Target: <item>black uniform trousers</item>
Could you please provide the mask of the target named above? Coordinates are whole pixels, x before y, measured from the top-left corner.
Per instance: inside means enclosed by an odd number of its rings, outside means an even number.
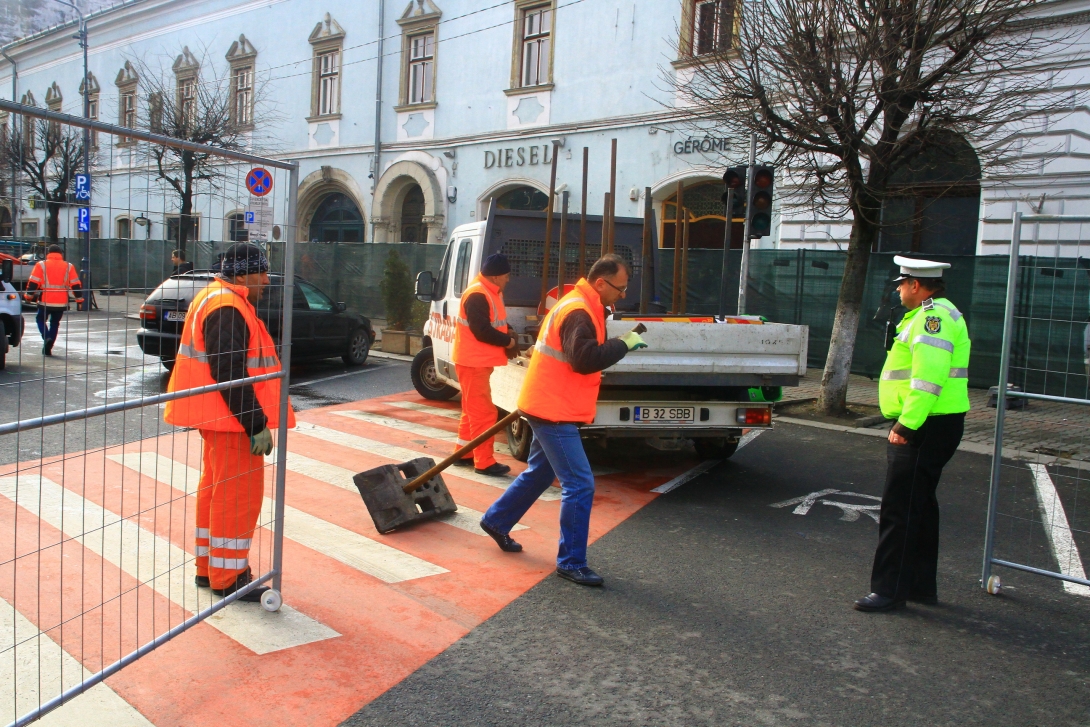
[[[936,491],[943,468],[955,453],[963,435],[965,413],[929,416],[918,431],[917,442],[903,445],[887,444],[887,476],[880,510],[879,539],[872,570],[871,590],[880,595],[900,600],[910,597],[933,596],[937,594],[937,564],[939,544],[939,508]]]

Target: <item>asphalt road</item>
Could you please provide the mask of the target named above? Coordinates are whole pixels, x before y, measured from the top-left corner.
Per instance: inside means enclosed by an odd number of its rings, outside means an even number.
[[[590,564],[607,578],[604,589],[587,589],[550,577],[347,721],[346,725],[953,725],[982,723],[1008,725],[1073,725],[1090,723],[1090,599],[1066,593],[1059,582],[1009,570],[1001,571],[1005,586],[1002,596],[989,596],[979,588],[988,457],[960,452],[948,466],[940,490],[943,520],[939,581],[941,606],[916,606],[891,614],[866,614],[851,610],[851,601],[865,594],[878,526],[870,516],[884,475],[884,442],[875,438],[782,424],[704,476],[654,501],[590,547]],[[1010,468],[1010,490],[1033,498],[1029,470]],[[841,491],[816,498],[805,515],[794,514],[802,497],[823,490]]]
[[[41,340],[31,311],[24,312],[26,331],[21,345],[9,350],[5,369],[0,372],[0,424],[164,393],[170,376],[157,358],[142,355],[135,336],[141,324],[131,316],[133,303],[122,297],[104,297],[99,300],[103,310],[86,313],[71,311],[65,316],[52,357],[43,357]],[[0,436],[0,464],[58,456],[156,436],[173,429],[162,420],[162,406],[149,406],[121,413]],[[361,367],[347,367],[339,358],[292,367],[292,397],[297,410],[403,391],[411,387],[407,363],[374,357]]]

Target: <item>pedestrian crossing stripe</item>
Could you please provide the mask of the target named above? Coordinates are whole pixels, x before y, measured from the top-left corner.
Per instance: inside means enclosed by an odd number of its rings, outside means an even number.
[[[331,413],[336,415],[353,419],[384,427],[443,441],[455,443],[459,440],[456,433],[421,424],[361,410],[338,410]]]

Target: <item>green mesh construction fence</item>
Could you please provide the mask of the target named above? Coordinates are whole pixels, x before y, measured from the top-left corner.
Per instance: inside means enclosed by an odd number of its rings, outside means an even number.
[[[1023,257],[1018,297],[1020,323],[1015,333],[1012,383],[1036,392],[1079,397],[1088,395],[1085,334],[1090,313],[1090,278],[1087,259]],[[845,259],[845,253],[808,250],[754,250],[751,258],[747,294],[747,313],[761,315],[773,321],[810,326],[808,362],[811,367],[824,367]],[[973,344],[969,384],[978,388],[995,385],[998,375],[1008,258],[1000,256],[928,256],[953,265],[946,273],[947,296],[965,314]],[[853,372],[877,378],[885,357],[884,342],[885,316],[874,318],[894,269],[892,253],[871,254],[852,368]],[[688,312],[708,314],[717,312],[722,251],[692,249],[689,254]],[[660,250],[655,264],[658,299],[668,305],[672,297],[673,250]],[[728,261],[727,313],[736,313],[740,251],[731,251]],[[893,321],[898,321],[905,310],[897,308]]]

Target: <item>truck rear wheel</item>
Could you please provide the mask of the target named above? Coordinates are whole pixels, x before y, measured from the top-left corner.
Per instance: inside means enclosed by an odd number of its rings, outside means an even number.
[[[694,438],[694,443],[697,454],[703,459],[728,459],[734,454],[738,446],[738,439],[733,439],[707,437],[709,438]]]
[[[533,437],[533,432],[528,422],[524,418],[519,417],[506,426],[506,434],[509,450],[512,457],[521,462],[527,461]]]
[[[428,346],[420,350],[415,356],[412,362],[410,372],[412,382],[417,392],[423,397],[430,400],[443,401],[451,399],[458,393],[457,389],[443,382],[438,376],[435,365],[432,347]]]

